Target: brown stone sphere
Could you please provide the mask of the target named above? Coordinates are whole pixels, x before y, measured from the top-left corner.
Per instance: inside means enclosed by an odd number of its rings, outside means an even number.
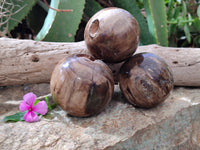
[[[84,54],[78,54],[76,55],[72,55],[60,61],[55,68],[52,74],[50,85],[52,96],[55,102],[64,110],[69,114],[73,116],[81,117],[85,117],[94,115],[100,113],[107,105],[110,101],[112,97],[114,89],[114,82],[111,70],[107,66],[104,62],[100,60],[96,60],[92,57]]]
[[[113,63],[120,62],[132,56],[132,55],[136,50],[139,44],[140,35],[140,31],[139,26],[135,18],[127,11],[120,8],[110,7],[101,10],[94,15],[88,22],[85,29],[84,36],[85,41],[87,46],[89,50],[93,56],[106,62]]]
[[[171,72],[169,67],[164,60],[157,56],[151,53],[140,53],[133,56],[124,63],[120,69],[119,80],[119,82],[120,88],[127,100],[132,104],[137,107],[145,108],[149,108],[153,107],[162,102],[169,96],[170,92],[173,88],[173,84],[174,82],[172,72]]]

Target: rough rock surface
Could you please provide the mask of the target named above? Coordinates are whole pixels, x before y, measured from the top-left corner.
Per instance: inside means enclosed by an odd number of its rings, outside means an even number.
[[[103,112],[96,116],[88,118],[79,118],[67,116],[65,112],[58,107],[50,112],[47,118],[41,118],[39,122],[31,123],[22,122],[12,123],[4,123],[2,120],[4,116],[18,112],[17,108],[18,108],[20,101],[14,101],[11,96],[7,102],[5,99],[5,93],[11,89],[0,89],[0,106],[2,106],[0,112],[0,150],[15,150],[32,149],[37,150],[46,149],[51,150],[81,149],[85,150],[90,149],[123,149],[146,150],[163,150],[167,149],[174,150],[200,150],[200,88],[175,88],[171,94],[165,102],[154,108],[150,109],[143,109],[135,108],[131,105],[125,102],[123,97],[120,92],[118,87],[116,87],[113,99],[107,108]],[[28,87],[40,96],[39,85]],[[49,92],[46,84],[41,86],[45,89],[46,94]],[[22,97],[24,93],[24,88],[22,88]],[[7,109],[2,110],[3,107],[7,107]]]

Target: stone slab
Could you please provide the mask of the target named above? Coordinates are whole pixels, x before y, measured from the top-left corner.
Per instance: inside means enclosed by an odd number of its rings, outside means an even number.
[[[51,111],[48,118],[41,118],[40,122],[30,123],[23,122],[11,123],[6,123],[2,122],[3,117],[14,113],[18,111],[16,108],[18,108],[20,101],[14,103],[15,100],[8,100],[13,101],[12,106],[0,113],[0,150],[17,150],[29,149],[39,150],[44,149],[53,150],[57,149],[62,150],[70,149],[68,150],[81,149],[79,150],[101,149],[123,149],[146,150],[163,150],[167,149],[174,150],[200,150],[200,88],[182,88],[184,87],[175,88],[171,94],[165,102],[152,109],[143,109],[135,108],[131,105],[125,102],[123,96],[122,96],[118,86],[116,86],[114,95],[112,100],[108,107],[103,112],[96,116],[88,118],[82,118],[70,117],[58,107]],[[0,94],[1,101],[0,102],[0,106],[6,106],[6,100],[2,98],[2,91]],[[43,87],[46,88],[47,84]]]

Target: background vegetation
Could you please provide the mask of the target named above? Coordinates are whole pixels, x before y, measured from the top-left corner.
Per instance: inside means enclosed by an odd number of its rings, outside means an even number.
[[[164,46],[183,47],[200,47],[200,0],[127,0],[47,0],[51,7],[61,10],[73,9],[73,12],[61,12],[49,9],[43,0],[4,0],[0,2],[0,37],[5,36],[22,39],[26,38],[30,39],[59,42],[70,42],[83,40],[84,29],[87,22],[91,16],[101,9],[107,7],[119,7],[128,10],[138,21],[141,31],[141,41],[140,45],[157,44]]]

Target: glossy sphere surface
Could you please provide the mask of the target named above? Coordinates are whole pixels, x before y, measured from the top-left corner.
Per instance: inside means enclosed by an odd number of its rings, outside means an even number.
[[[112,73],[105,63],[100,60],[96,60],[92,57],[82,54],[76,54],[78,55],[73,55],[66,58],[60,61],[55,68],[52,74],[50,85],[50,87],[53,98],[58,105],[69,114],[73,116],[83,117],[90,116],[100,113],[107,105],[110,101],[112,97],[114,89],[114,83]]]
[[[110,8],[106,8],[101,10],[94,15],[88,22],[85,29],[84,38],[87,46],[89,50],[93,56],[106,62],[110,62],[111,63],[116,62],[120,62],[126,59],[131,56],[136,50],[138,46],[140,37],[140,33],[139,26],[135,18],[127,11],[119,8],[111,7]]]
[[[140,53],[133,56],[124,63],[121,68],[120,71],[119,79],[120,87],[123,93],[129,102],[135,106],[145,108],[149,108],[153,107],[162,102],[169,96],[170,92],[173,88],[173,82],[174,82],[172,74],[168,66],[163,59],[153,54],[149,53]]]

